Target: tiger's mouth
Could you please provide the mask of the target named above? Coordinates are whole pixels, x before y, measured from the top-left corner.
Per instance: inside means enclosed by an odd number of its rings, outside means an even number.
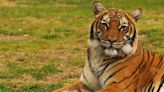
[[[127,44],[125,43],[127,42],[118,42],[120,43],[117,42],[113,43],[102,41],[100,41],[101,46],[106,49],[119,49],[123,47],[123,45]]]
[[[102,48],[104,49],[104,53],[107,55],[108,55],[112,57],[119,57],[117,56],[127,55],[133,51],[133,46],[128,42],[122,42],[120,43],[112,43],[114,44],[108,43],[101,43]]]
[[[93,48],[101,47],[105,55],[112,57],[120,57],[124,56],[129,55],[134,52],[135,49],[134,48],[136,47],[131,44],[133,42],[129,41],[125,41],[120,43],[119,41],[119,43],[115,43],[111,44],[111,43],[98,40],[94,39],[95,40],[89,40],[89,46]]]
[[[102,46],[107,49],[119,49],[125,44],[113,44],[109,43],[105,44],[107,43],[102,43]]]

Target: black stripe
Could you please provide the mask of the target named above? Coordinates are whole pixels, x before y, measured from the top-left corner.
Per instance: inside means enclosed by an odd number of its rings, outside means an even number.
[[[151,79],[148,83],[148,86],[145,86],[144,92],[149,92],[150,89],[153,83],[153,81]],[[148,90],[147,91],[147,89],[148,89]],[[142,92],[142,91],[141,90],[141,92]]]
[[[131,34],[133,30],[132,31],[132,26],[130,26],[129,38]]]
[[[144,92],[146,92],[147,87],[149,89],[151,86],[153,82],[153,79],[156,74],[154,75],[150,78],[148,80],[147,84],[146,84]]]
[[[161,58],[158,64],[157,63],[157,68],[160,68],[163,63],[162,60],[163,60],[163,56],[161,56]]]
[[[78,86],[77,92],[82,92]]]
[[[105,85],[107,81],[115,75],[122,70],[128,66],[125,66],[121,68],[114,72],[109,76],[107,77],[109,78],[105,79],[104,83]]]
[[[88,80],[85,75],[83,71],[83,75],[82,73],[84,79],[87,81],[88,81]]]
[[[129,40],[132,47],[133,45],[133,41],[130,41],[131,39],[130,35],[132,34],[132,25],[130,28],[129,36],[126,36],[128,40],[128,42]]]
[[[96,39],[94,29],[95,22],[96,23],[96,27],[97,26],[98,20],[96,20],[91,24],[90,37],[91,40]],[[97,31],[97,27],[96,28]]]
[[[138,79],[138,75],[136,75],[131,82],[131,83],[124,88],[125,89],[129,88],[133,82],[134,83],[137,79],[138,81],[137,77]]]
[[[97,20],[96,23],[96,32],[93,34],[95,35],[97,40],[100,40],[99,36],[97,32],[98,28],[98,26],[97,26],[99,22],[99,20]]]
[[[100,74],[98,76],[98,78],[101,77],[101,76],[107,68],[108,66],[112,64],[117,62],[119,60],[123,58],[111,59],[111,57],[108,61],[108,59],[104,59],[103,62],[106,62],[100,66],[105,66],[100,72],[99,70]]]
[[[93,40],[94,38],[94,30],[93,29],[94,27],[92,23],[90,33],[90,39]]]
[[[87,60],[90,61],[90,48],[87,48]]]
[[[150,92],[151,89],[153,85],[153,82],[151,82],[149,89],[148,87],[148,92]]]
[[[100,20],[97,20],[96,23],[96,33],[95,31],[96,39],[99,40],[100,40],[100,39],[97,33],[98,28],[98,24]]]
[[[148,85],[149,87],[149,84],[151,84],[149,88],[148,88],[148,92],[150,91],[152,86],[154,77],[155,77],[157,73],[156,71],[154,75],[153,73],[153,75],[150,79],[149,77]],[[146,87],[146,86],[145,85],[145,87]]]
[[[131,29],[130,33],[131,35],[133,31],[135,31],[134,27],[131,23],[130,25],[130,29],[131,27],[130,31]]]
[[[139,73],[143,72],[146,67],[147,63],[144,63],[139,70]],[[146,62],[150,61],[149,60],[150,54],[147,50],[146,54],[149,56],[147,57],[148,59]]]
[[[163,83],[164,85],[164,74],[161,79],[161,82],[157,91],[158,92],[160,92],[160,88],[161,90]]]
[[[152,92],[154,92],[154,88],[156,87],[153,87],[151,91]]]
[[[87,56],[88,60],[89,68],[92,73],[94,73],[94,70],[92,66],[91,67],[90,55],[90,48],[88,48],[87,51]]]
[[[146,67],[146,63],[144,63],[139,70],[139,74],[140,73],[144,71]]]
[[[134,26],[132,24],[131,26],[131,30],[130,34],[131,36],[133,30],[133,37],[128,40],[132,40],[131,41],[130,43],[132,47],[133,45],[133,43],[136,37],[136,30]],[[133,28],[132,29],[132,27],[133,27]],[[129,35],[129,37],[130,37],[130,36]]]
[[[106,69],[111,63],[110,63],[106,64],[106,66],[100,71],[98,72],[102,72],[98,75],[98,78],[101,77],[101,76],[104,72]]]
[[[136,37],[136,30],[134,30],[134,34],[132,38],[131,37],[132,40],[131,45],[133,46],[133,43],[132,42],[134,42],[134,41]]]
[[[152,52],[153,56],[152,54],[153,57],[150,63],[150,67],[151,66],[154,60],[155,56],[154,52],[153,54]]]
[[[92,66],[91,65],[90,60],[89,62],[89,67],[90,71],[94,74],[94,70]]]
[[[148,57],[147,63],[149,61],[150,53],[151,52],[147,51]]]

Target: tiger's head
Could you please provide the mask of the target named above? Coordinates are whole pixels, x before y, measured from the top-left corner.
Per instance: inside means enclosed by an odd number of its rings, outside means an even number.
[[[91,26],[90,36],[89,45],[90,46],[94,47],[99,46],[103,48],[105,54],[110,56],[112,57],[116,57],[124,54],[125,55],[133,54],[136,51],[138,40],[137,41],[138,34],[137,30],[136,25],[137,20],[141,17],[142,11],[143,10],[139,9],[135,10],[132,14],[129,14],[123,10],[119,9],[111,8],[113,9],[105,9],[103,5],[99,2],[97,1],[93,3],[93,10],[95,18]]]

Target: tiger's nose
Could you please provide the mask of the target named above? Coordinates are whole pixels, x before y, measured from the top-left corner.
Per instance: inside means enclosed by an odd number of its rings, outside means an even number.
[[[112,43],[116,42],[117,38],[113,37],[108,37],[108,41],[112,44]]]

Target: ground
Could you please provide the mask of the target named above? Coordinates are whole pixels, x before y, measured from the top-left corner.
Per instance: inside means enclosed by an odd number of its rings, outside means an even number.
[[[89,34],[90,23],[94,19],[91,7],[93,0],[0,0],[0,65],[0,92],[51,92],[51,91],[73,82],[79,78],[84,65],[86,55],[87,41]],[[137,24],[140,36],[140,41],[144,46],[147,49],[157,53],[158,54],[164,54],[164,7],[163,9],[164,0],[146,0],[148,1],[140,0],[101,0],[102,3],[104,3],[106,7],[110,8],[112,7],[121,8],[127,11],[131,12],[137,8],[143,8],[143,15],[141,19]]]

